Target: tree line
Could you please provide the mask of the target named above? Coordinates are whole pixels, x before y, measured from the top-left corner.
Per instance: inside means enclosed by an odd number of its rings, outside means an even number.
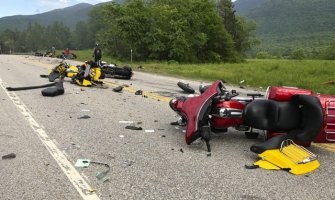
[[[233,3],[229,0],[129,0],[124,4],[112,3],[106,4],[95,8],[90,12],[88,21],[82,21],[77,23],[76,27],[68,28],[59,21],[47,26],[43,26],[37,23],[29,23],[27,29],[21,31],[8,29],[0,32],[0,51],[5,52],[26,52],[47,51],[54,45],[58,51],[66,48],[75,49],[91,49],[96,42],[100,43],[105,53],[115,58],[128,60],[131,54],[133,59],[139,61],[158,60],[184,62],[238,62],[244,59],[246,55],[259,58],[289,58],[296,59],[313,58],[334,59],[334,44],[330,43],[328,48],[307,50],[302,48],[295,49],[282,47],[278,55],[270,51],[266,51],[261,48],[257,51],[258,41],[255,36],[256,24],[240,16],[236,15]],[[253,51],[249,50],[253,47]]]
[[[37,23],[30,23],[25,31],[7,30],[0,33],[0,43],[2,51],[21,52],[28,52],[49,49],[52,45],[59,49],[71,48],[82,49],[92,48],[95,42],[99,43],[110,56],[122,59],[128,59],[131,51],[134,60],[144,61],[149,60],[173,60],[179,62],[236,62],[243,59],[246,51],[252,46],[254,39],[252,33],[255,29],[255,24],[247,21],[236,14],[231,0],[129,0],[125,4],[112,3],[96,7],[90,12],[88,21],[82,21],[77,24],[73,31],[60,22],[56,22],[48,26],[43,26]]]

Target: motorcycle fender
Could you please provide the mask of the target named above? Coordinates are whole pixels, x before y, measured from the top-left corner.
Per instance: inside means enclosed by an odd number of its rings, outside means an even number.
[[[291,173],[297,175],[305,174],[315,170],[320,166],[320,164],[317,159],[306,163],[299,163],[281,152],[279,149],[273,149],[271,150],[267,150],[262,153],[258,155],[262,160],[260,161],[265,161],[270,163],[275,166],[276,166],[281,169],[287,170]],[[258,165],[260,167],[266,169],[270,167],[267,163],[261,162],[257,161],[259,162],[254,163],[254,165]],[[300,147],[302,149],[298,149],[298,154],[304,152],[304,150]],[[296,147],[294,151],[297,151]]]

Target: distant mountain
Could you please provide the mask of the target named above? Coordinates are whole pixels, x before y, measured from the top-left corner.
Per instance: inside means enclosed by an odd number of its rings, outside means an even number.
[[[279,50],[282,51],[289,49],[303,48],[309,51],[315,51],[328,45],[335,39],[335,0],[238,0],[234,3],[238,14],[256,22],[257,26],[257,35],[260,39],[262,43],[260,48],[264,49],[268,49],[274,52]]]
[[[66,8],[53,10],[48,12],[43,13],[34,15],[19,15],[4,17],[0,18],[0,30],[11,29],[15,29],[22,30],[27,28],[29,23],[34,23],[36,22],[42,25],[51,25],[55,21],[61,22],[66,26],[73,29],[79,21],[86,21],[88,18],[88,13],[95,7],[102,5],[107,3],[96,4],[98,5],[93,5],[86,3],[81,3]],[[115,0],[115,2],[120,3],[124,3],[125,0]],[[111,2],[106,2],[109,3]]]
[[[33,15],[19,15],[0,18],[0,29],[4,30],[5,29],[15,29],[15,28],[19,30],[26,29],[29,23],[34,23],[36,22],[42,25],[49,25],[53,23],[51,22],[58,21],[63,22],[64,25],[70,27],[74,27],[78,21],[84,21],[88,19],[88,14],[91,9],[93,5],[85,3],[81,3],[76,5],[62,9],[58,9],[51,11],[39,14]]]
[[[234,5],[237,12],[241,15],[242,15],[247,12],[250,11],[250,10],[255,8],[264,3],[267,0],[238,0],[234,2]]]

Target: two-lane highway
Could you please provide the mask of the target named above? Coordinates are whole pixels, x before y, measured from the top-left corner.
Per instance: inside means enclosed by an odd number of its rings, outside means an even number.
[[[248,170],[243,166],[252,164],[258,157],[248,149],[252,144],[263,140],[247,140],[242,133],[231,130],[226,133],[214,137],[212,141],[212,156],[208,157],[205,146],[189,146],[185,144],[183,130],[179,127],[171,126],[169,122],[176,121],[176,114],[168,107],[169,96],[183,95],[176,84],[179,79],[135,71],[134,77],[130,80],[105,79],[108,89],[78,87],[68,81],[64,82],[65,94],[54,97],[45,97],[41,95],[41,89],[8,92],[6,86],[20,86],[39,85],[48,83],[46,79],[40,78],[40,74],[44,74],[58,62],[54,59],[29,56],[18,56],[0,55],[0,156],[15,152],[16,157],[12,159],[0,160],[0,174],[1,180],[0,199],[72,199],[235,199],[335,199],[335,193],[333,188],[335,156],[330,145],[329,150],[314,146],[309,149],[318,155],[321,167],[314,172],[303,176],[296,176],[284,171],[268,171],[261,169]],[[76,168],[75,164],[78,159],[87,159],[108,164],[111,169],[107,174],[109,181],[103,182],[96,177],[97,173],[106,170],[105,166],[91,163],[87,168]],[[130,85],[120,93],[113,92],[112,87],[124,84]],[[127,121],[144,130],[126,130]],[[137,90],[143,90],[148,98],[133,93]],[[202,81],[189,81],[196,89]]]

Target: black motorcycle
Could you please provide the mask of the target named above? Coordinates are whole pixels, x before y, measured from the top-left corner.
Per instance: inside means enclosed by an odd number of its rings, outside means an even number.
[[[125,79],[130,80],[133,75],[133,72],[131,67],[127,66],[119,67],[115,64],[107,64],[106,62],[102,61],[101,64],[101,68],[106,77],[113,78],[121,79]]]

